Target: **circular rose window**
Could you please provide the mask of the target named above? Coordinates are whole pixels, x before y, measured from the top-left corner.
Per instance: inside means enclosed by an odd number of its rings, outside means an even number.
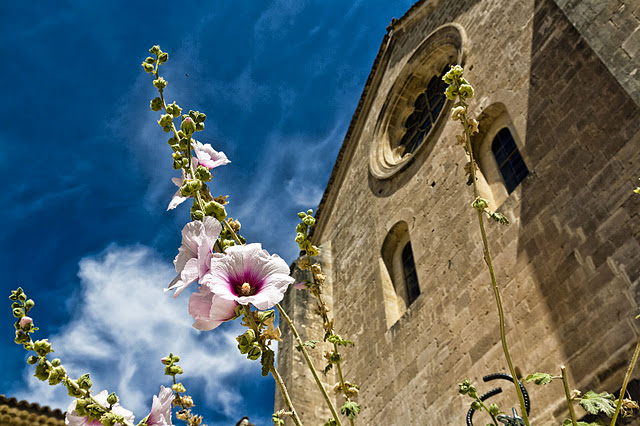
[[[441,78],[451,65],[463,63],[464,31],[459,25],[451,24],[440,27],[429,35],[407,62],[392,87],[383,106],[375,129],[370,160],[371,175],[379,179],[389,179],[402,170],[410,163],[411,159],[421,155],[425,148],[435,142],[434,136],[446,120],[446,112],[452,105],[444,95],[446,85]]]

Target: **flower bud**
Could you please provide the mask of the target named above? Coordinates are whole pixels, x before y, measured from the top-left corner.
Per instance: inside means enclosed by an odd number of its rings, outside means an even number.
[[[263,311],[259,312],[258,317],[259,322],[263,323],[268,319],[275,317],[275,312],[272,308],[271,310]]]
[[[25,308],[27,311],[31,309],[35,306],[35,302],[31,299],[28,299],[25,303]]]
[[[161,357],[161,362],[165,365],[169,365],[171,362],[171,360],[167,357],[163,357],[162,359]]]
[[[61,360],[58,358],[56,358],[52,360],[51,363],[53,367],[57,367],[61,365]]]
[[[452,118],[454,121],[461,120],[462,120],[462,116],[465,112],[465,107],[461,106],[457,106],[459,107],[452,108]]]
[[[306,217],[306,213],[302,212],[300,212],[299,211],[298,216],[300,219],[304,219]]]
[[[113,405],[117,403],[118,401],[118,399],[115,393],[113,391],[107,398],[107,403],[111,405]]]
[[[174,375],[183,374],[183,371],[181,367],[176,365],[174,365],[170,367],[171,375]]]
[[[164,128],[164,127],[171,126],[171,125],[173,121],[173,117],[169,114],[163,114],[160,119],[160,120],[157,121],[160,126]]]
[[[261,349],[257,346],[252,346],[249,350],[247,354],[247,358],[251,360],[257,360],[261,355]]]
[[[32,318],[28,317],[29,316],[25,316],[20,319],[20,327],[23,329],[27,330],[31,329],[33,321]]]
[[[167,85],[167,81],[162,77],[156,78],[153,82],[154,87],[160,90],[164,89]]]
[[[202,181],[207,182],[211,180],[212,179],[212,175],[209,170],[209,169],[203,166],[198,166],[195,172],[195,177]]]
[[[181,124],[181,129],[186,135],[190,135],[194,133],[196,130],[196,125],[194,121],[191,117],[187,116],[183,116],[183,120]]]
[[[485,209],[487,207],[488,203],[488,201],[480,197],[477,197],[472,204],[472,207],[477,210],[481,211]]]
[[[158,55],[158,54],[162,53],[162,52],[159,45],[154,45],[153,47],[149,49],[149,52],[152,54]]]
[[[460,65],[456,65],[452,67],[449,72],[453,78],[457,78],[456,79],[461,77],[463,73],[463,69]]]
[[[140,65],[142,65],[144,70],[148,73],[152,73],[154,70],[154,66],[145,62]]]
[[[217,220],[222,221],[227,217],[225,207],[215,201],[211,201],[204,205],[205,214],[208,216],[214,216]]]
[[[204,218],[205,214],[200,210],[196,210],[192,212],[191,213],[190,215],[192,220],[201,220]]]
[[[89,373],[85,373],[78,378],[77,383],[80,388],[87,391],[91,389],[92,383]]]
[[[482,407],[481,403],[477,401],[475,401],[471,404],[471,408],[476,411],[481,409]]]
[[[34,351],[40,356],[45,356],[49,353],[52,352],[51,345],[46,338],[42,340],[39,340],[35,342],[34,341],[33,347]]]
[[[307,255],[308,255],[313,257],[318,255],[319,253],[319,251],[317,247],[313,245],[309,245],[311,246],[306,249]]]
[[[163,52],[158,55],[158,62],[161,63],[166,63],[168,59],[168,53],[164,52]]]
[[[306,237],[304,233],[300,233],[299,231],[296,235],[295,242],[299,243],[305,240]]]
[[[50,371],[46,363],[41,359],[39,363],[36,367],[34,376],[40,380],[43,381],[47,380],[49,377],[49,371]]]
[[[66,373],[65,369],[61,366],[57,366],[51,370],[49,377],[49,385],[56,385],[62,382],[63,379],[66,374]]]
[[[24,316],[24,310],[21,308],[14,308],[13,311],[13,316],[17,318],[20,318]]]
[[[448,86],[445,92],[446,97],[450,100],[455,100],[455,99],[458,94],[458,92],[454,86],[455,85],[451,85],[449,86]]]
[[[205,127],[204,123],[196,123],[195,131],[203,131]]]
[[[488,408],[490,414],[494,415],[494,416],[498,414],[499,412],[499,408],[496,403],[492,403]]]
[[[184,386],[181,382],[179,382],[171,386],[173,391],[178,393],[182,393],[186,392],[186,390]]]
[[[152,111],[159,111],[161,110],[163,106],[163,102],[161,98],[159,97],[157,97],[150,101],[150,107]]]
[[[472,98],[474,94],[474,91],[471,85],[467,84],[462,84],[459,88],[458,90],[461,98]]]
[[[174,102],[166,107],[167,112],[173,116],[174,118],[178,118],[181,114],[182,109],[177,105],[175,101]]]
[[[38,361],[38,357],[32,355],[27,358],[27,363],[30,365],[35,365]]]
[[[250,329],[241,335],[237,337],[237,341],[239,342],[239,346],[248,346],[252,344],[255,340],[256,336],[254,330]]]

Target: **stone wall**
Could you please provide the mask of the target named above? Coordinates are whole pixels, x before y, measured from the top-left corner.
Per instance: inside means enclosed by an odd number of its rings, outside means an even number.
[[[344,349],[345,378],[361,385],[361,425],[426,425],[463,424],[469,401],[457,395],[456,383],[468,377],[484,392],[496,386],[481,383],[482,375],[506,371],[499,339],[497,315],[482,251],[476,216],[470,206],[473,196],[462,168],[468,160],[454,140],[460,124],[447,120],[434,141],[413,158],[405,169],[388,180],[372,177],[368,162],[389,91],[421,42],[440,25],[458,23],[466,32],[464,63],[466,74],[478,93],[471,106],[473,115],[484,118],[480,128],[490,127],[495,104],[504,107],[530,174],[497,210],[510,218],[510,227],[488,223],[489,238],[507,317],[507,334],[515,364],[525,375],[539,370],[557,374],[561,363],[567,365],[573,388],[617,391],[640,330],[634,318],[640,298],[640,197],[632,192],[640,175],[640,111],[632,83],[619,74],[628,64],[614,56],[601,61],[594,38],[601,38],[592,23],[587,38],[553,0],[506,1],[422,1],[393,26],[379,56],[383,58],[368,84],[342,150],[319,211],[315,242],[330,250],[335,322],[339,333],[357,342],[357,347]],[[380,260],[383,242],[390,229],[400,221],[407,222],[422,294],[391,327],[385,310],[384,265]],[[535,424],[555,424],[566,415],[561,387],[553,385],[541,389],[529,385]],[[306,390],[293,390],[294,399],[310,406],[323,404],[309,380]],[[501,407],[507,411],[516,404],[515,394],[505,384]],[[285,302],[292,310],[305,308],[299,291]],[[279,363],[292,359],[289,341],[280,346]],[[558,1],[571,17],[579,12],[580,7]],[[611,35],[602,45],[618,44]],[[322,417],[308,424],[322,424]]]

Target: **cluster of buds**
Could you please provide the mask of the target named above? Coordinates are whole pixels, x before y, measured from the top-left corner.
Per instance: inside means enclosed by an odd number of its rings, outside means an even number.
[[[275,314],[275,310],[257,311],[252,311],[247,307],[242,307],[240,304],[236,309],[236,314],[239,315],[239,311],[243,309],[242,325],[248,328],[246,332],[237,337],[238,347],[241,353],[247,355],[248,359],[255,360],[259,358],[262,365],[262,376],[267,376],[274,366],[275,360],[275,353],[270,347],[272,340],[281,341],[281,332],[279,328],[274,326]]]
[[[309,231],[314,226],[316,221],[313,215],[313,210],[310,209],[306,212],[301,212],[297,214],[301,221],[296,228],[296,236],[295,240],[303,252],[310,257],[317,256],[319,252],[318,248],[309,241]]]
[[[255,331],[253,329],[249,329],[235,339],[238,341],[238,348],[241,354],[246,354],[248,359],[252,360],[256,360],[260,357],[262,352],[261,349],[260,344],[257,340]]]
[[[461,100],[474,97],[474,90],[467,80],[462,77],[463,73],[463,68],[459,65],[455,65],[441,78],[448,86],[445,92],[445,94],[449,100],[454,100],[458,95]]]
[[[172,402],[172,405],[180,407],[180,411],[175,414],[177,418],[184,421],[189,426],[200,426],[202,423],[202,417],[192,413],[191,409],[194,405],[192,397],[185,395],[186,389],[181,382],[176,382],[176,375],[183,374],[183,369],[177,364],[180,360],[179,356],[170,353],[168,356],[162,358],[161,361],[164,364],[165,368],[164,374],[173,378],[173,382],[172,389],[174,392],[175,397]]]
[[[334,392],[337,394],[344,394],[348,398],[354,398],[358,396],[359,392],[359,386],[351,383],[349,381],[345,381],[343,387],[343,384],[339,382],[334,387]]]
[[[227,218],[227,223],[229,226],[230,230],[225,227],[222,230],[219,237],[219,243],[220,249],[224,252],[228,247],[236,245],[236,237],[242,244],[246,243],[246,239],[239,234],[241,228],[241,224],[239,220],[231,218]],[[226,203],[226,196],[224,197],[219,197],[213,200],[214,202],[218,202],[218,201]]]

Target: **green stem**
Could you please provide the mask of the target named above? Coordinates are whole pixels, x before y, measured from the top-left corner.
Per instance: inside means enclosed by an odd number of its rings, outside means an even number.
[[[351,401],[346,392],[346,388],[345,383],[342,372],[340,362],[337,362],[336,365],[338,373],[342,391],[344,396],[347,401]],[[334,352],[338,353],[338,348],[337,344],[333,343],[334,348]],[[349,418],[349,419],[351,426],[354,426],[354,422],[352,418]]]
[[[294,422],[298,426],[302,426],[302,423],[296,411],[289,395],[285,384],[276,368],[273,364],[269,369],[284,398],[288,408],[291,413],[291,416]],[[244,309],[246,316],[247,320],[250,324],[253,329],[256,333],[256,335],[260,335],[260,330],[254,318],[253,313],[248,305],[244,305]],[[261,344],[263,351],[267,347],[262,341]]]
[[[621,408],[621,407],[629,380],[636,363],[637,363],[638,357],[640,353],[640,339],[637,344],[631,361],[626,373],[620,393],[616,407],[616,410],[612,419],[610,426],[615,426],[616,420]]]
[[[499,317],[500,332],[502,347],[521,407],[521,414],[526,426],[530,426],[524,399],[508,348],[506,337],[504,314],[500,293],[492,264],[490,252],[482,215],[483,210],[476,210],[483,242],[484,254],[484,258],[489,270],[495,299]],[[467,152],[470,158],[474,195],[476,199],[480,196],[476,181],[475,164],[471,143],[471,136],[466,114],[466,109],[467,105],[463,103],[465,107],[465,112],[462,116],[462,122],[465,132]]]
[[[292,321],[279,303],[276,306],[281,316],[289,326],[300,349],[315,380],[317,385],[320,389],[333,417],[339,426],[341,425],[336,409],[325,389],[322,383],[310,357]]]
[[[565,397],[567,402],[572,423],[573,426],[577,426],[577,421],[576,416],[573,405],[573,400],[571,396],[569,385],[566,372],[566,369],[564,365],[561,365],[561,376],[563,383],[564,387]]]

